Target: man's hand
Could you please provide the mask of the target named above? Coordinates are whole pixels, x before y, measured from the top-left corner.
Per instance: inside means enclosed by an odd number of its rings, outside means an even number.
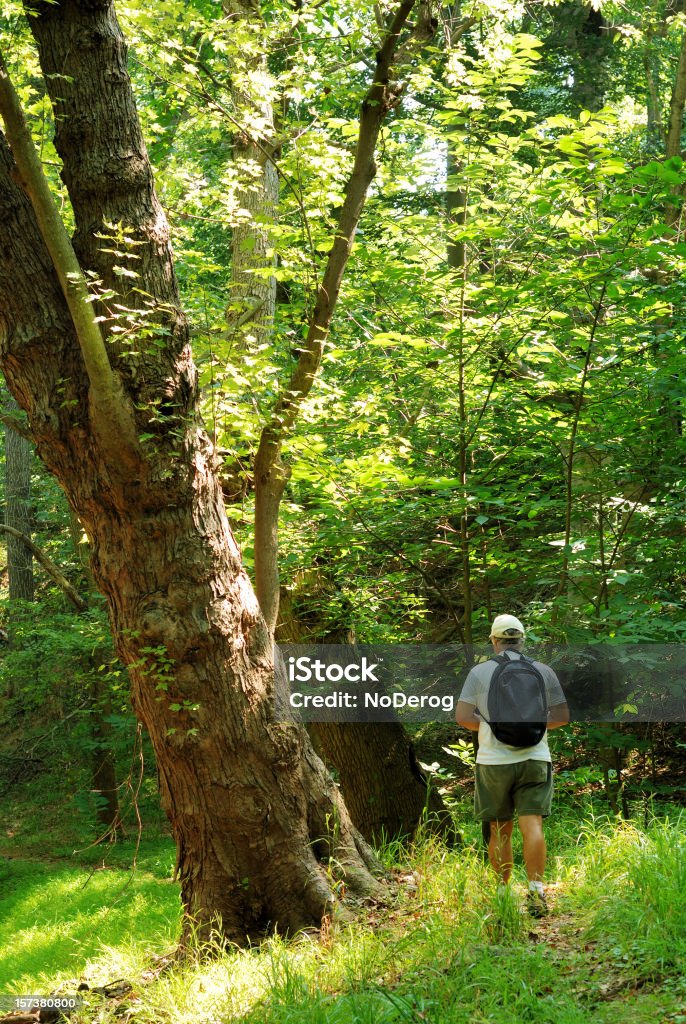
[[[455,712],[455,719],[458,725],[472,731],[478,731],[482,720],[476,709],[475,705],[469,704],[459,700]]]

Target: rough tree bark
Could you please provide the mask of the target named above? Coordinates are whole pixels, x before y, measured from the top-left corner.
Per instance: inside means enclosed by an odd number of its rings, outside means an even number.
[[[186,920],[240,942],[271,929],[293,930],[318,923],[334,901],[327,870],[334,856],[354,894],[378,893],[370,851],[355,829],[332,781],[301,727],[271,722],[274,683],[271,640],[226,520],[213,450],[199,421],[197,387],[186,322],[180,310],[166,220],[156,197],[126,67],[126,49],[110,0],[68,0],[31,4],[31,25],[56,116],[56,143],[76,222],[74,243],[81,267],[95,274],[110,374],[102,404],[98,365],[89,363],[64,297],[73,282],[56,274],[27,195],[32,189],[2,138],[0,153],[0,365],[20,406],[26,410],[37,452],[62,485],[90,540],[93,577],[107,599],[117,648],[131,675],[133,708],[150,733],[159,768],[162,799],[177,844],[177,868]],[[136,322],[157,330],[155,345],[136,339]],[[111,332],[125,322],[128,332]]]
[[[310,723],[309,730],[317,749],[327,761],[336,768],[348,810],[355,825],[371,843],[413,837],[422,825],[429,834],[442,837],[449,845],[459,842],[460,837],[454,821],[437,790],[431,788],[418,763],[412,742],[400,722],[372,723],[322,723]]]

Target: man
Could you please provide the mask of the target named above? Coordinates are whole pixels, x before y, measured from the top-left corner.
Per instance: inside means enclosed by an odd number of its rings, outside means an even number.
[[[542,881],[545,867],[546,851],[542,821],[550,812],[553,792],[551,759],[546,731],[538,742],[526,747],[510,746],[497,739],[489,724],[488,697],[492,678],[498,667],[497,661],[491,660],[473,666],[465,681],[455,713],[457,724],[477,732],[479,741],[476,767],[475,810],[477,820],[490,823],[489,858],[491,864],[504,886],[509,880],[513,865],[512,846],[513,815],[516,810],[523,843],[523,855],[529,883],[528,908],[532,916],[540,917],[548,913]],[[522,623],[513,615],[499,615],[494,619],[490,638],[496,657],[502,655],[510,659],[520,659],[525,633]],[[569,712],[559,681],[552,668],[539,662],[532,662],[544,681],[548,708],[546,730],[566,725],[569,720]]]

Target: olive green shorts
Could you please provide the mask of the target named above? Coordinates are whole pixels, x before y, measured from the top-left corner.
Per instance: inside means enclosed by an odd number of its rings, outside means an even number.
[[[528,760],[511,764],[476,764],[475,815],[479,821],[512,820],[515,809],[519,815],[539,815],[545,817],[550,814],[553,793],[552,767],[549,761]]]

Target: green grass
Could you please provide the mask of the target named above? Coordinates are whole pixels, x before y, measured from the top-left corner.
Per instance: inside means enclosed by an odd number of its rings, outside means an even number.
[[[581,855],[570,875],[571,890],[569,901],[584,919],[588,936],[598,943],[604,954],[646,977],[658,977],[682,964],[686,958],[686,813],[671,819],[654,820],[645,830],[627,821],[602,829],[586,823],[581,842]]]
[[[160,807],[156,779],[147,775],[139,787],[137,779],[132,780],[136,791],[136,808],[129,787],[123,787],[121,799],[129,841],[113,845],[97,843],[101,829],[93,823],[93,813],[89,793],[92,781],[88,773],[61,764],[56,770],[13,785],[7,793],[0,784],[0,854],[15,855],[18,851],[29,860],[77,858],[79,863],[95,865],[102,862],[104,854],[109,865],[127,866],[133,860],[137,839],[139,818],[144,819],[146,840],[158,839],[164,845],[169,846],[171,841],[165,816]]]
[[[382,853],[397,882],[384,908],[369,908],[354,924],[336,925],[329,936],[306,932],[287,941],[273,935],[254,949],[225,951],[198,949],[184,965],[154,959],[172,948],[179,921],[177,886],[170,880],[171,847],[161,840],[145,841],[134,877],[124,870],[126,847],[117,853],[114,866],[100,870],[79,867],[69,860],[45,863],[0,860],[0,989],[11,992],[49,992],[61,984],[66,991],[83,979],[93,986],[125,976],[135,986],[122,1005],[93,996],[74,1024],[97,1018],[104,1024],[135,1018],[136,1024],[195,1024],[199,1020],[253,1024],[384,1024],[428,1021],[432,1024],[474,1024],[491,1021],[519,1024],[609,1024],[621,1021],[679,1024],[686,1020],[686,985],[681,977],[686,927],[686,818],[656,819],[645,828],[593,815],[590,803],[584,810],[559,807],[547,827],[550,858],[549,882],[557,913],[541,926],[521,913],[524,889],[521,864],[512,889],[499,891],[482,855],[479,830],[463,810],[467,848],[451,852],[427,836],[407,850],[395,843]]]
[[[51,979],[79,977],[91,959],[102,955],[103,947],[124,942],[145,954],[160,948],[172,946],[180,924],[178,887],[168,879],[143,868],[133,874],[122,869],[77,867],[67,861],[47,864],[0,858],[0,991],[26,992],[50,990]]]

